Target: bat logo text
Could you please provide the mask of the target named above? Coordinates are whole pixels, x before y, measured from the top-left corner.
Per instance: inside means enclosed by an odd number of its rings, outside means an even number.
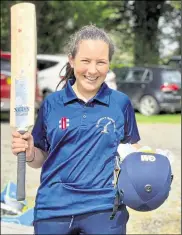
[[[29,107],[27,106],[20,106],[15,108],[15,112],[17,116],[23,116],[28,115],[29,109]]]

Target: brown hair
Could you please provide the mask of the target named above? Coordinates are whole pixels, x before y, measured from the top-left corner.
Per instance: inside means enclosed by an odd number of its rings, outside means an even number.
[[[99,28],[93,25],[90,25],[82,27],[79,31],[78,31],[70,37],[70,39],[68,43],[68,55],[70,55],[74,58],[76,55],[80,41],[85,40],[90,40],[88,39],[97,40],[101,40],[107,43],[109,47],[109,58],[110,62],[114,53],[114,45],[108,34],[102,29]],[[74,71],[71,67],[69,62],[67,62],[67,64],[61,69],[60,74],[61,76],[61,73],[66,66],[66,70],[65,74],[58,84],[56,88],[56,91],[60,84],[60,83],[64,82],[65,83],[64,88],[66,84],[68,80],[74,77]]]

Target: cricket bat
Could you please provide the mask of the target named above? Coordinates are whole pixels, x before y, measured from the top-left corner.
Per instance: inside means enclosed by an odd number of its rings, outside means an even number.
[[[11,128],[15,129],[22,134],[28,131],[32,128],[34,124],[35,104],[35,96],[36,74],[37,60],[36,62],[37,46],[36,17],[35,5],[31,3],[26,3],[22,2],[14,5],[11,8],[11,78],[10,113],[10,124]],[[16,197],[18,201],[25,200],[25,185],[26,163],[26,156],[25,152],[19,152],[17,159],[17,193]]]

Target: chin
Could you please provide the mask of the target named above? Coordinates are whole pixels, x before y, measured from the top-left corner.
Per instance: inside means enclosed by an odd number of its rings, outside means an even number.
[[[99,89],[101,85],[102,84],[90,84],[86,83],[88,84],[84,84],[84,89],[88,91],[89,92],[93,92],[99,90]]]
[[[86,91],[89,93],[94,93],[98,91],[100,89],[98,88],[85,88],[85,92]]]

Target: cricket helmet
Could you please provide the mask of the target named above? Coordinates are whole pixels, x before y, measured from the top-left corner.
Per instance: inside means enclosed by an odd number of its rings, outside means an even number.
[[[133,152],[126,156],[120,165],[120,173],[118,177],[117,186],[122,202],[127,206],[137,211],[150,211],[156,209],[161,206],[168,197],[173,177],[170,163],[167,157],[163,155],[159,154],[148,153],[140,152]]]

